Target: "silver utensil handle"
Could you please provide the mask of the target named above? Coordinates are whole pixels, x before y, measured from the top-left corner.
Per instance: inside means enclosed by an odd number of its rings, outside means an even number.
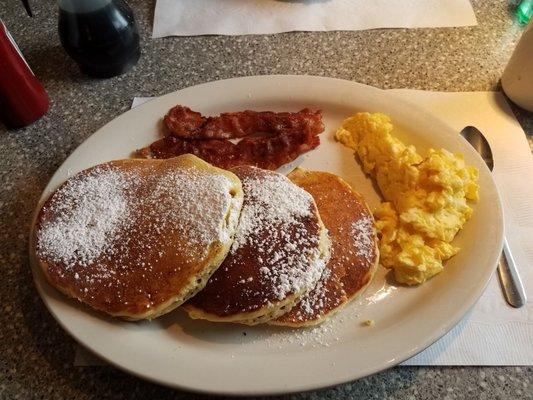
[[[516,264],[509,248],[508,243],[506,238],[504,238],[503,251],[498,264],[498,271],[503,292],[507,302],[512,306],[516,308],[522,307],[526,302],[526,294],[521,280],[516,268]]]

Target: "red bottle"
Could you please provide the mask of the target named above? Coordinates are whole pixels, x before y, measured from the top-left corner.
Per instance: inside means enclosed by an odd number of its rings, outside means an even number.
[[[0,118],[8,127],[23,127],[35,121],[45,114],[49,106],[49,100],[48,95],[27,64],[14,41],[1,19],[0,21]]]

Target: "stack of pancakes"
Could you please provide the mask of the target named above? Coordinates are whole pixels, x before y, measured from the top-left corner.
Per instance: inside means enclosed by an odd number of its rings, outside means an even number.
[[[363,290],[372,279],[378,260],[377,240],[372,216],[364,200],[343,179],[331,174],[297,169],[287,176],[253,167],[237,167],[230,172],[211,166],[191,154],[165,160],[122,160],[105,163],[81,172],[69,179],[53,193],[43,206],[36,220],[34,245],[39,265],[50,283],[65,294],[105,313],[131,320],[152,319],[182,305],[192,318],[252,325],[263,323],[296,327],[313,325],[322,322]]]

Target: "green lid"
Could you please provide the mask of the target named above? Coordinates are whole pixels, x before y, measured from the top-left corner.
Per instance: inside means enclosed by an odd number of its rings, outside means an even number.
[[[517,6],[516,14],[519,24],[523,25],[527,25],[529,22],[533,13],[533,0],[522,0],[518,7]]]

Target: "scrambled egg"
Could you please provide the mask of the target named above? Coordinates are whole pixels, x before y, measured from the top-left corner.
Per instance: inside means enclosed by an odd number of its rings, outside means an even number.
[[[443,270],[443,262],[457,253],[459,249],[450,243],[472,214],[472,209],[469,204],[478,200],[477,168],[465,165],[463,155],[451,153],[444,149],[430,149],[424,157],[417,152],[415,147],[406,145],[393,135],[393,126],[389,117],[380,113],[359,113],[344,121],[335,136],[337,140],[354,150],[362,164],[364,172],[375,178],[385,200],[374,213],[380,238],[381,265],[394,270],[396,281],[410,285],[420,284]]]

